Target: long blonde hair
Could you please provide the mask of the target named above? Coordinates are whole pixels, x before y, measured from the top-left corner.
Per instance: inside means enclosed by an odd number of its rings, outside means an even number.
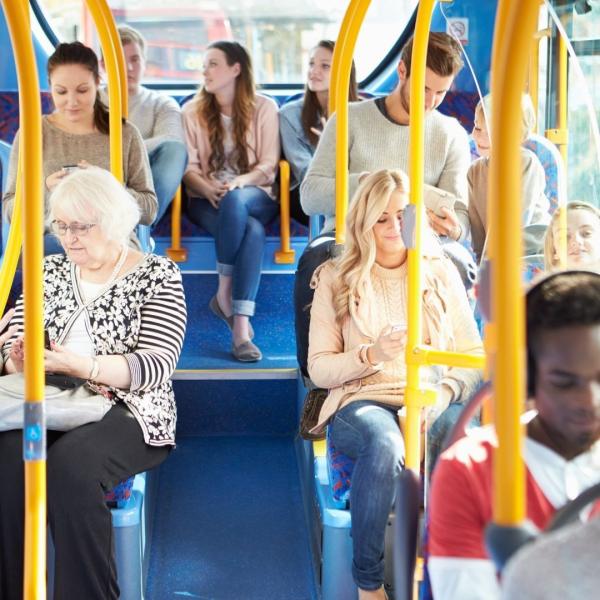
[[[232,118],[234,149],[232,165],[236,166],[240,174],[248,173],[254,166],[249,163],[247,136],[254,113],[256,101],[256,96],[252,65],[250,57],[247,51],[241,44],[231,41],[217,41],[210,44],[206,49],[217,49],[224,53],[228,65],[240,64],[240,72],[236,79],[234,104],[232,111]],[[221,118],[221,110],[214,94],[207,92],[203,86],[197,94],[198,106],[198,119],[207,127],[211,151],[209,162],[210,173],[218,172],[224,167],[226,158],[224,148],[224,130]]]
[[[592,213],[600,222],[600,210],[594,206],[585,202],[580,201],[568,202],[564,207],[560,207],[553,213],[551,221],[547,227],[544,242],[544,262],[546,271],[553,271],[558,269],[560,265],[556,253],[558,242],[555,238],[554,233],[554,228],[559,220],[563,210],[566,210],[568,216],[569,211],[578,210],[586,210]]]
[[[361,183],[354,196],[347,217],[347,231],[345,248],[336,265],[337,277],[333,298],[337,322],[341,324],[349,312],[350,302],[365,295],[370,287],[370,274],[376,258],[376,247],[373,227],[387,207],[392,194],[397,191],[409,194],[409,179],[403,171],[383,169],[371,174]]]

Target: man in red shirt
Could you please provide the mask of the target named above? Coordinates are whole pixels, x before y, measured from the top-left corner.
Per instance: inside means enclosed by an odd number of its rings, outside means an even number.
[[[528,393],[537,410],[528,416],[524,455],[526,470],[527,517],[538,527],[543,528],[558,508],[600,480],[600,274],[570,271],[555,273],[531,288],[527,295]],[[495,600],[500,592],[495,569],[484,547],[484,528],[492,518],[492,458],[496,440],[492,426],[476,430],[455,444],[441,456],[433,476],[430,505],[429,538],[429,571],[435,600]]]

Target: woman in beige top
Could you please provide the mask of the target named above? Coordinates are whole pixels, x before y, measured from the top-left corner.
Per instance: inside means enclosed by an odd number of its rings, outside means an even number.
[[[353,548],[353,577],[359,589],[359,600],[383,599],[383,560],[384,532],[394,493],[394,478],[403,467],[404,445],[397,414],[403,405],[406,371],[405,351],[407,318],[407,251],[401,235],[403,212],[408,203],[408,178],[400,171],[381,170],[368,176],[358,188],[349,210],[345,251],[339,259],[327,263],[314,274],[316,289],[311,311],[308,366],[311,379],[317,386],[330,389],[315,430],[321,430],[329,422],[331,439],[336,448],[355,460],[350,496]],[[423,260],[423,340],[435,348],[470,353],[481,351],[481,342],[459,274],[449,259],[445,258],[432,233],[428,230]],[[469,396],[480,380],[479,372],[453,368],[434,367],[422,367],[423,379],[439,386],[438,411]]]
[[[98,60],[93,50],[78,42],[59,44],[48,60],[47,70],[55,112],[43,117],[42,126],[44,190],[47,204],[48,197],[61,180],[75,169],[93,165],[110,170],[110,143],[108,110],[99,97],[99,71]],[[140,223],[149,225],[153,222],[157,209],[157,202],[147,155],[142,138],[135,126],[124,120],[122,132],[124,184],[140,208]],[[13,208],[17,176],[18,136],[12,147],[6,192],[3,198],[3,214],[10,220]],[[63,252],[53,236],[46,235],[46,253]]]

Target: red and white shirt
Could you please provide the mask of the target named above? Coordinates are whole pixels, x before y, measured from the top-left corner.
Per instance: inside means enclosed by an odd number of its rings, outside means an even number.
[[[484,528],[492,519],[493,493],[492,454],[497,442],[492,426],[473,430],[441,455],[433,477],[430,501],[429,528],[429,557],[428,567],[435,600],[492,600],[499,598],[500,590],[495,569],[484,548]],[[539,528],[545,527],[557,509],[589,487],[600,481],[600,441],[588,451],[568,461],[550,449],[526,437],[525,446],[527,518]]]

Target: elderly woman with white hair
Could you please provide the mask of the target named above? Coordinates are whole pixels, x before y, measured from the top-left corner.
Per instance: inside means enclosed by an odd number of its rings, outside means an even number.
[[[44,370],[85,380],[88,387],[110,399],[112,406],[101,420],[66,431],[47,431],[48,515],[56,552],[54,597],[58,598],[115,599],[120,595],[116,575],[110,511],[103,494],[122,480],[156,466],[166,459],[175,442],[176,410],[171,378],[181,352],[186,324],[186,307],[180,271],[170,259],[150,254],[144,255],[128,245],[129,235],[139,220],[139,209],[134,199],[107,170],[92,167],[74,172],[57,185],[50,198],[50,226],[66,252],[44,258],[44,324],[51,340],[51,349],[44,350]],[[0,496],[0,597],[10,600],[22,597],[24,504],[21,430],[0,432],[0,480],[8,483]],[[5,374],[23,371],[23,303],[20,297],[11,324],[17,327],[2,349]]]

